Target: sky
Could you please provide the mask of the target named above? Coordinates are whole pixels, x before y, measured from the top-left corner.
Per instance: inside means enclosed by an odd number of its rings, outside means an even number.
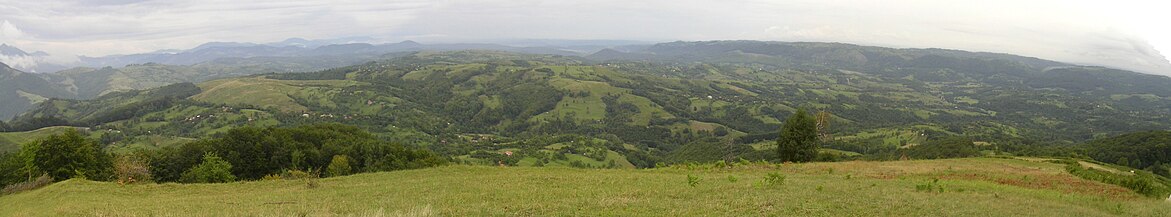
[[[903,48],[941,48],[1017,54],[1078,64],[1106,66],[1156,74],[1171,75],[1171,64],[1163,53],[1171,53],[1171,28],[1166,27],[1171,18],[1171,2],[1131,0],[881,0],[724,0],[603,0],[581,1],[553,0],[427,0],[377,1],[353,0],[317,1],[279,0],[184,0],[162,1],[124,0],[0,0],[0,42],[30,51],[44,51],[54,55],[45,61],[72,61],[78,55],[94,56],[151,52],[166,49],[188,49],[210,41],[253,42],[274,42],[289,38],[326,39],[348,37],[371,37],[377,42],[412,40],[424,43],[475,42],[528,39],[634,40],[655,42],[711,40],[752,40],[836,42]]]

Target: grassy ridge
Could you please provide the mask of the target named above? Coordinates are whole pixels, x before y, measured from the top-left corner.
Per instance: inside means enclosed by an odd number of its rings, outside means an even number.
[[[374,215],[517,216],[583,215],[594,216],[745,216],[750,215],[855,216],[1156,216],[1171,213],[1171,204],[1143,197],[1120,187],[1079,179],[1066,173],[1060,164],[1011,159],[972,158],[922,161],[815,163],[779,165],[752,164],[720,169],[704,168],[673,168],[642,170],[598,170],[551,167],[489,167],[453,166],[322,179],[318,188],[308,188],[304,181],[265,181],[219,184],[160,184],[120,186],[116,184],[77,180],[61,182],[39,190],[0,197],[0,216],[76,215],[334,215],[339,214]],[[786,177],[782,185],[763,185],[764,176],[777,171]],[[688,175],[700,178],[695,186],[688,186]],[[917,190],[930,183],[932,191]]]
[[[16,151],[20,149],[20,145],[34,140],[40,138],[46,137],[50,135],[62,133],[73,127],[59,126],[61,127],[48,127],[31,131],[19,132],[4,132],[0,133],[0,153]]]

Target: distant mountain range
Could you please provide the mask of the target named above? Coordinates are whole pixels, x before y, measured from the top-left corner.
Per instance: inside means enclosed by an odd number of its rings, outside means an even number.
[[[4,63],[4,74],[0,89],[0,120],[5,120],[48,98],[77,99],[90,99],[111,92],[152,88],[174,83],[206,81],[212,79],[273,72],[307,72],[362,63],[382,58],[384,54],[419,51],[490,50],[524,53],[575,56],[585,55],[607,47],[601,46],[570,43],[565,47],[522,47],[483,43],[423,44],[412,41],[385,44],[351,43],[357,41],[369,41],[369,38],[348,38],[325,40],[311,40],[292,38],[284,41],[264,44],[229,42],[209,42],[188,50],[166,50],[149,53],[95,57],[79,57],[77,62],[65,64],[51,63],[45,59],[50,55],[44,52],[27,52],[19,48],[5,44],[0,45],[0,63]],[[621,41],[603,41],[598,43],[616,45],[632,43]],[[524,43],[556,45],[557,41],[537,41]]]
[[[309,40],[297,38],[292,38],[279,42],[269,43],[209,42],[187,50],[163,50],[147,53],[92,57],[82,56],[73,62],[64,63],[52,62],[45,59],[49,54],[42,52],[29,53],[9,45],[0,46],[0,62],[8,63],[12,67],[23,71],[43,73],[54,72],[74,67],[120,67],[132,64],[154,63],[172,65],[190,65],[225,58],[278,57],[342,56],[349,55],[374,55],[397,52],[429,50],[434,51],[469,50],[491,50],[538,54],[571,55],[586,55],[614,45],[622,45],[636,43],[629,41],[584,41],[580,42],[552,40],[509,41],[512,43],[533,46],[511,46],[498,44],[480,43],[423,44],[412,41],[405,41],[397,43],[380,44],[364,43],[360,41],[370,41],[370,38],[347,38],[324,40]],[[598,45],[585,44],[590,42],[602,44]]]

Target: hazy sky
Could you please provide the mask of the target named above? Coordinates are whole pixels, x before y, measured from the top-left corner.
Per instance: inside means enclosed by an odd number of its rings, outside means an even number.
[[[900,0],[878,1],[806,0],[738,1],[688,0],[604,0],[580,1],[502,0],[436,1],[402,1],[190,0],[160,1],[124,0],[0,0],[0,41],[31,51],[40,50],[54,54],[55,59],[66,59],[73,55],[100,55],[148,52],[163,49],[188,49],[208,41],[273,42],[292,37],[323,39],[367,35],[386,43],[410,39],[422,42],[469,42],[511,39],[610,39],[656,41],[749,39],[753,40],[841,42],[894,47],[930,47],[1011,53],[1082,64],[1104,65],[1171,76],[1171,64],[1158,50],[1171,52],[1171,4],[1158,1],[1112,0],[1095,1],[1073,0]]]

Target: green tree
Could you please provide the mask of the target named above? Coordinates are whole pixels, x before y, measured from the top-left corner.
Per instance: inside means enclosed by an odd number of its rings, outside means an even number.
[[[101,180],[109,176],[112,163],[111,157],[101,151],[97,141],[83,137],[77,130],[69,130],[61,134],[55,134],[22,146],[22,154],[25,156],[27,171],[37,171],[45,173],[56,180],[65,180],[71,178],[91,178]]]
[[[193,167],[182,174],[180,181],[187,183],[222,183],[235,181],[236,177],[231,173],[232,165],[228,162],[222,159],[213,153],[208,152],[204,154],[202,163]]]
[[[333,176],[340,176],[347,175],[351,173],[351,167],[349,161],[349,157],[345,155],[333,155],[331,162],[328,166],[327,171],[327,175],[332,177]]]
[[[781,129],[780,135],[777,141],[777,147],[778,160],[785,162],[805,162],[813,160],[817,154],[818,142],[815,121],[804,109],[799,109],[797,112],[787,119]]]
[[[20,155],[13,153],[0,153],[0,186],[4,186],[28,180],[32,174],[26,171],[25,161]]]

